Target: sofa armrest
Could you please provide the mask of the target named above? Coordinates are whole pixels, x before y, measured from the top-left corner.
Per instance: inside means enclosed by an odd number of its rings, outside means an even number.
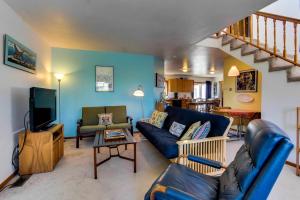
[[[187,158],[188,160],[199,163],[205,165],[216,168],[217,169],[225,168],[225,166],[220,162],[204,158],[196,156],[190,155],[188,155]]]
[[[191,144],[203,143],[215,141],[225,140],[225,141],[229,139],[228,137],[224,136],[219,136],[215,137],[211,137],[202,139],[194,140],[183,140],[177,141],[177,143],[178,145]]]
[[[189,167],[201,173],[210,173],[217,172],[215,171],[222,169],[220,168],[210,168],[206,166],[202,165],[199,165],[199,163],[193,162],[187,158],[191,155],[194,156],[199,156],[203,158],[219,162],[220,163],[224,166],[226,162],[226,142],[229,138],[224,136],[219,136],[217,137],[213,137],[196,140],[191,140],[177,141],[179,153],[178,151],[178,160],[177,158],[178,163]]]
[[[132,124],[133,118],[130,116],[128,116],[126,117],[128,122],[131,124]]]
[[[152,118],[144,118],[139,121],[143,122],[150,123],[150,119]]]
[[[82,119],[78,119],[77,122],[77,127],[81,127],[83,122],[83,120]]]
[[[155,194],[158,193],[163,193],[169,198],[167,199],[180,200],[196,200],[196,198],[192,195],[178,189],[173,187],[167,187],[160,184],[156,184],[153,188],[151,192],[150,199],[151,200],[155,200]]]

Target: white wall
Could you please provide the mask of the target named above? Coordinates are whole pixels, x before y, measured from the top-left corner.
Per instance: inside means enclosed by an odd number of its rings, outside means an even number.
[[[300,82],[296,82],[290,83],[287,82],[286,71],[270,72],[268,70],[268,62],[254,63],[253,60],[253,55],[245,56],[241,56],[241,49],[230,51],[230,45],[222,46],[221,43],[221,39],[213,39],[209,38],[200,42],[198,45],[218,48],[222,50],[228,54],[240,60],[258,70],[262,72],[262,106],[261,111],[263,119],[268,120],[276,124],[288,134],[292,141],[295,145],[296,139],[296,107],[300,107]],[[295,151],[292,151],[288,159],[288,160],[295,163]]]
[[[49,45],[45,42],[26,24],[22,20],[3,0],[0,0],[0,35],[8,34],[37,53],[37,74],[35,75],[12,68],[1,63],[0,66],[0,148],[1,146],[0,157],[1,162],[0,167],[0,183],[13,173],[13,168],[11,164],[11,158],[12,152],[17,140],[16,132],[23,128],[23,117],[29,108],[28,101],[29,103],[29,88],[33,86],[37,86],[50,87],[51,77],[49,72],[51,68],[51,50]],[[1,38],[0,49],[0,55],[3,56],[3,39]]]

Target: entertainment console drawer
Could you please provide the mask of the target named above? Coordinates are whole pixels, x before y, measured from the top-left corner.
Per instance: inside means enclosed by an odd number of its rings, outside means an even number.
[[[19,171],[20,175],[48,172],[53,170],[55,166],[64,155],[64,137],[63,126],[62,124],[58,124],[46,131],[40,132],[32,132],[28,131],[25,144],[23,149],[19,157]],[[23,145],[24,139],[24,131],[18,134],[20,149]]]

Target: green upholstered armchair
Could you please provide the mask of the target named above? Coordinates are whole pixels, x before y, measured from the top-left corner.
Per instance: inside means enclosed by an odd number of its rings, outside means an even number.
[[[76,148],[79,148],[79,140],[83,138],[83,136],[92,136],[96,134],[98,132],[103,131],[109,129],[119,129],[126,128],[130,130],[131,134],[133,134],[132,118],[128,116],[127,117],[127,113],[126,106],[103,106],[101,107],[83,107],[82,110],[82,118],[77,121],[77,131],[76,144]],[[103,114],[106,113],[112,113],[112,121],[113,123],[109,125],[99,125],[99,121],[98,114]]]

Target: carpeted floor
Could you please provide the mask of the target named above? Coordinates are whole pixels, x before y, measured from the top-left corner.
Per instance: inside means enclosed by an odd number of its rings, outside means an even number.
[[[65,143],[65,156],[58,164],[53,172],[33,175],[23,187],[8,189],[0,193],[0,199],[11,200],[78,200],[82,199],[89,200],[95,199],[104,200],[141,200],[152,183],[164,169],[168,166],[169,162],[147,141],[141,141],[139,135],[135,135],[138,141],[137,150],[137,173],[133,174],[133,163],[119,158],[113,158],[109,161],[98,168],[98,180],[93,179],[93,153],[92,148],[93,138],[82,140],[80,149],[75,149],[75,140],[67,140]],[[294,175],[294,169],[287,166],[285,166],[283,171],[271,194],[269,199],[300,199],[300,178]],[[241,141],[228,142],[228,160],[231,161],[237,150],[242,143]],[[104,148],[99,158],[104,159],[107,152]],[[129,155],[131,152],[123,152]]]

